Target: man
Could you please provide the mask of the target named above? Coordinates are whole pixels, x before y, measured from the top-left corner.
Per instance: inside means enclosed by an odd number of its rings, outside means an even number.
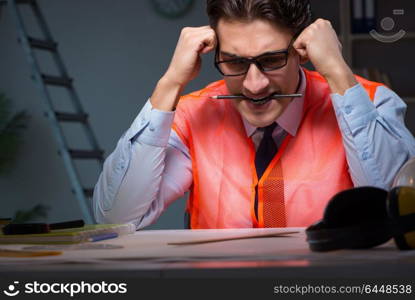
[[[320,19],[310,24],[311,15],[309,2],[302,0],[208,0],[206,5],[211,26],[183,29],[169,67],[158,83],[150,99],[107,160],[94,192],[94,210],[97,221],[114,223],[134,222],[139,229],[155,221],[169,204],[190,190],[187,211],[190,216],[190,228],[226,228],[307,226],[321,218],[325,206],[330,198],[339,191],[355,186],[370,185],[388,189],[397,171],[408,158],[415,155],[415,140],[404,125],[405,104],[397,95],[382,85],[354,76],[341,54],[341,47],[335,32],[328,21]],[[215,50],[215,65],[225,79],[184,97],[180,97],[185,86],[196,77],[201,66],[200,56]],[[317,72],[311,72],[299,66],[310,59]],[[235,95],[239,98],[229,100],[213,99],[223,95]],[[302,94],[298,96],[271,97],[290,94]]]

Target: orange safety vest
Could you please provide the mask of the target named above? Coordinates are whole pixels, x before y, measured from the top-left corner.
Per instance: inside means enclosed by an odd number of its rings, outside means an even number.
[[[302,120],[295,137],[287,135],[275,156],[261,178],[257,178],[255,166],[255,148],[251,139],[247,136],[241,116],[229,100],[214,100],[210,96],[230,94],[223,80],[215,82],[201,90],[182,97],[179,102],[175,115],[173,128],[189,150],[192,162],[193,182],[186,209],[191,215],[190,224],[192,229],[207,228],[238,228],[269,227],[264,221],[264,214],[278,214],[283,210],[284,226],[291,227],[305,227],[321,219],[325,206],[331,197],[340,191],[353,186],[348,170],[348,166],[340,132],[330,97],[330,90],[326,81],[320,74],[304,69],[307,84],[304,100]],[[380,84],[355,76],[373,100],[376,89]],[[254,211],[255,195],[255,188],[258,183],[258,218]]]

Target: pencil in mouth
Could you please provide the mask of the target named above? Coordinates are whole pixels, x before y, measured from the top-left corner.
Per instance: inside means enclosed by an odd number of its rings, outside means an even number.
[[[211,98],[216,99],[244,99],[249,100],[256,104],[260,105],[265,103],[273,99],[286,98],[288,97],[291,98],[301,97],[303,95],[298,93],[294,94],[279,94],[275,93],[265,97],[256,99],[248,97],[244,95],[221,95],[211,96]]]

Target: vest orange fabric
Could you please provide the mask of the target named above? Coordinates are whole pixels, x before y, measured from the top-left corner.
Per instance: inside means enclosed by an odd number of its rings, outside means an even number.
[[[176,111],[173,128],[189,149],[192,161],[193,181],[187,207],[191,217],[190,222],[192,229],[207,228],[237,228],[268,227],[264,222],[264,212],[272,215],[282,211],[285,227],[305,227],[320,219],[328,201],[335,193],[353,186],[349,173],[344,149],[334,110],[331,103],[329,86],[320,74],[304,69],[307,84],[304,100],[302,120],[295,137],[288,135],[262,177],[258,180],[255,168],[255,148],[251,139],[247,137],[241,116],[230,100],[215,100],[209,97],[216,95],[225,95],[229,93],[223,80],[212,83],[204,89],[182,97]],[[356,76],[357,80],[364,86],[372,101],[378,84]],[[254,210],[255,187],[258,183],[258,219]]]

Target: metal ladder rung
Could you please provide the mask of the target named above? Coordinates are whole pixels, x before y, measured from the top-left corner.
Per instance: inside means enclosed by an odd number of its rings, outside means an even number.
[[[92,198],[94,190],[93,188],[84,188],[83,190],[86,197]]]
[[[77,122],[86,123],[88,119],[88,114],[80,113],[81,114],[69,113],[55,112],[55,113],[57,120],[61,121],[72,122]]]
[[[57,43],[53,41],[50,41],[38,39],[30,37],[28,37],[29,45],[30,43],[31,47],[40,49],[52,51],[56,51],[57,47]]]
[[[79,159],[96,159],[101,160],[103,157],[103,151],[101,150],[79,150],[69,149],[68,151],[70,154],[72,158]]]
[[[62,86],[69,87],[73,86],[72,85],[72,79],[70,78],[60,77],[42,74],[42,77],[45,84]]]
[[[50,32],[46,21],[36,0],[7,0],[7,2],[0,0],[0,5],[7,4],[17,29],[19,42],[23,48],[28,62],[32,69],[33,73],[32,77],[39,90],[42,97],[46,115],[50,123],[52,131],[58,146],[58,153],[62,156],[63,162],[69,177],[72,190],[79,204],[86,223],[94,223],[90,200],[93,194],[93,189],[88,185],[86,186],[82,185],[78,167],[75,163],[75,159],[88,159],[97,161],[102,171],[104,153],[99,146],[91,127],[88,121],[89,117],[83,108],[74,85],[73,80],[69,75],[59,52],[58,44]],[[89,143],[79,149],[75,149],[70,147],[66,138],[62,122],[79,122],[81,128],[85,134]],[[55,111],[52,96],[48,89],[49,85],[64,87],[69,95],[69,99],[74,110],[65,111]],[[34,24],[38,25],[41,35],[35,37],[28,34],[25,26],[23,10],[24,7],[18,7],[18,4],[27,4],[36,20]],[[39,49],[42,51],[49,51],[53,56],[53,60],[56,66],[56,73],[46,71],[42,73],[39,59],[34,51]]]

